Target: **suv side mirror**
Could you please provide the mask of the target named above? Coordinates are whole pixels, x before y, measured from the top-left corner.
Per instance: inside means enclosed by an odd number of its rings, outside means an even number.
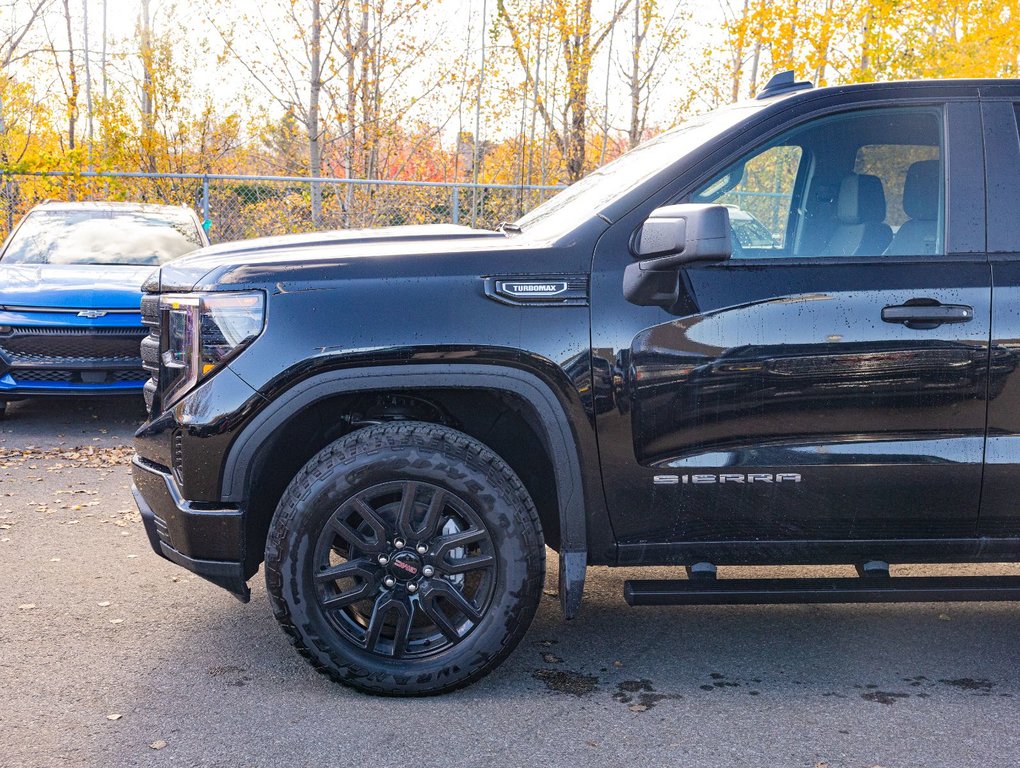
[[[641,259],[626,268],[624,276],[624,294],[628,301],[643,306],[670,306],[678,300],[679,268],[686,264],[698,262],[717,262],[729,259],[732,254],[731,232],[728,209],[724,205],[708,204],[682,204],[662,207],[654,210],[636,233],[631,246],[632,252]]]

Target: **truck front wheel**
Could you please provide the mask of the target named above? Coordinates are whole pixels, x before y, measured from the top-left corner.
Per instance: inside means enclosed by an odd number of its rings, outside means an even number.
[[[292,481],[281,500],[270,526],[265,557],[267,586],[275,615],[300,652],[319,670],[335,680],[370,693],[389,695],[425,695],[447,692],[476,681],[501,663],[523,637],[537,609],[544,579],[544,543],[536,508],[521,481],[503,460],[484,445],[457,430],[424,422],[401,422],[362,429],[341,438],[314,456]]]

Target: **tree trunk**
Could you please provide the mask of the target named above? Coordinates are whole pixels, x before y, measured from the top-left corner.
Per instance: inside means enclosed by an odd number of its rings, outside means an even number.
[[[749,79],[749,83],[748,96],[754,98],[757,88],[757,80],[760,61],[760,57],[762,45],[760,30],[758,35],[757,33],[753,52],[752,63]]]
[[[310,34],[310,84],[306,126],[309,148],[309,171],[312,178],[311,187],[311,213],[312,225],[317,228],[321,225],[322,211],[322,192],[321,183],[315,180],[321,176],[321,146],[319,124],[319,104],[321,88],[321,8],[319,0],[312,0],[312,22]]]
[[[93,107],[90,59],[90,48],[88,18],[88,0],[82,0],[83,14],[84,54],[84,61],[86,89],[87,123],[87,136],[88,170],[93,171],[93,143],[94,139],[93,126]]]
[[[635,2],[634,27],[631,56],[630,89],[630,125],[628,133],[628,146],[632,149],[637,146],[641,139],[640,113],[641,103],[641,71],[640,67],[642,46],[644,39],[641,22],[641,12],[642,2]]]
[[[77,104],[79,91],[75,62],[75,53],[69,4],[69,0],[63,0],[68,48],[68,62],[69,88],[67,95],[68,135],[68,146],[70,151],[75,150],[76,125],[78,114],[78,108]]]
[[[153,143],[155,127],[154,86],[154,60],[152,44],[149,0],[141,0],[141,24],[140,49],[143,74],[141,101],[142,141],[143,160],[147,171],[154,174],[157,170]]]

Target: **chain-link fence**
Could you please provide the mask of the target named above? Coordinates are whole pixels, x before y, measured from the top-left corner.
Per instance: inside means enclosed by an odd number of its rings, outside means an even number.
[[[515,219],[555,193],[560,187],[491,185],[295,177],[180,174],[38,172],[0,174],[0,240],[31,207],[46,200],[131,201],[189,206],[210,223],[209,235],[213,242],[319,230],[438,223],[455,223],[487,228]]]

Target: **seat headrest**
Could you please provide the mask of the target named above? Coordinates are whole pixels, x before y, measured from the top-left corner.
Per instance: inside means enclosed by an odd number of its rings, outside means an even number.
[[[849,225],[884,222],[886,215],[886,202],[882,182],[877,176],[856,174],[847,175],[841,182],[837,206],[837,217],[840,223]]]
[[[903,198],[903,208],[906,214],[912,219],[933,221],[938,218],[941,164],[938,159],[915,162],[909,166],[905,180]]]

